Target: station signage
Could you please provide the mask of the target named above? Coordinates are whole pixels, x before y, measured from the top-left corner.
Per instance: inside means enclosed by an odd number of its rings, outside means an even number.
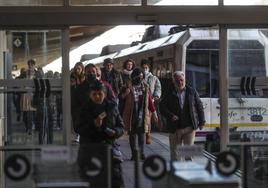
[[[163,157],[162,157],[158,155],[153,155],[148,157],[147,157],[143,164],[143,172],[146,177],[152,180],[156,180],[160,179],[165,175],[167,170],[166,163],[166,162]]]
[[[184,157],[193,156],[202,156],[203,154],[203,147],[198,145],[185,145],[183,146],[179,146],[178,145],[177,150],[180,156]]]
[[[7,177],[15,181],[20,181],[24,179],[29,175],[31,170],[31,166],[29,160],[24,156],[20,154],[15,154],[10,156],[6,159],[6,160],[4,164],[4,171]]]
[[[41,160],[46,161],[66,161],[70,160],[70,148],[65,146],[44,146],[46,147],[42,147],[41,152]]]
[[[224,151],[226,152],[222,152],[217,156],[216,163],[216,168],[218,173],[224,176],[229,176],[233,174],[238,170],[239,166],[239,160],[237,156],[237,155],[230,151]]]

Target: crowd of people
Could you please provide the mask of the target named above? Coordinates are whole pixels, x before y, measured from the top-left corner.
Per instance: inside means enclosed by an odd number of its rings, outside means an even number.
[[[104,60],[102,69],[93,64],[88,64],[84,67],[83,63],[79,62],[75,64],[70,74],[71,94],[72,136],[73,142],[79,142],[79,154],[84,153],[83,148],[91,144],[103,144],[118,148],[117,139],[123,135],[128,135],[131,152],[130,160],[135,160],[139,159],[144,160],[146,157],[144,151],[144,145],[152,143],[151,137],[152,125],[157,126],[161,131],[163,123],[166,129],[169,133],[170,149],[171,160],[177,160],[181,159],[176,149],[178,145],[192,145],[194,142],[196,128],[202,129],[205,124],[205,118],[202,103],[196,90],[186,84],[184,72],[179,71],[175,71],[169,88],[162,97],[161,83],[158,77],[154,75],[150,71],[151,62],[147,59],[143,59],[138,63],[131,59],[127,59],[123,64],[122,71],[115,70],[113,59],[108,58]],[[23,120],[27,132],[31,134],[33,127],[45,128],[48,134],[47,143],[53,143],[53,128],[49,121],[51,118],[51,106],[49,101],[41,99],[36,102],[40,105],[34,106],[31,100],[34,94],[27,93],[15,96],[15,104],[20,104],[17,110],[19,115],[23,112]],[[34,60],[28,60],[28,69],[22,69],[20,76],[16,79],[27,78],[41,78],[57,76],[52,72],[44,73],[36,68]],[[113,187],[120,187],[122,183],[122,178],[121,173],[113,173]],[[113,167],[114,171],[121,172],[120,161],[114,160]],[[39,143],[44,144],[44,132],[39,131]],[[78,156],[78,163],[82,170],[84,165],[81,161],[85,160],[83,156]],[[161,119],[162,115],[166,119],[164,124]],[[34,121],[38,117],[39,121]],[[47,122],[41,124],[37,122]],[[56,104],[57,107],[62,104]]]
[[[131,152],[130,160],[135,160],[138,158],[144,160],[146,157],[144,151],[144,144],[151,144],[151,135],[150,135],[152,123],[159,125],[163,125],[159,121],[161,113],[166,119],[166,128],[169,133],[171,160],[181,160],[176,150],[178,145],[192,145],[194,142],[196,128],[202,129],[205,124],[205,118],[202,103],[196,90],[186,85],[184,72],[176,71],[173,74],[173,81],[169,89],[163,97],[162,95],[160,80],[150,72],[150,61],[144,58],[140,63],[139,68],[134,60],[128,59],[123,63],[122,71],[115,70],[113,59],[108,58],[103,61],[103,67],[100,69],[93,64],[88,64],[84,67],[80,61],[74,66],[71,75],[72,123],[76,142],[79,134],[80,148],[85,145],[98,143],[107,144],[112,146],[116,145],[116,139],[125,134],[129,136],[129,141]],[[190,156],[187,160],[191,160]],[[118,177],[113,178],[118,179]]]

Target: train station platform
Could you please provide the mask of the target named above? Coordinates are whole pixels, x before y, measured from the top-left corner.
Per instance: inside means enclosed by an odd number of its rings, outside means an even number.
[[[123,173],[125,188],[134,188],[135,186],[135,178],[134,174],[135,169],[134,165],[134,161],[130,160],[131,156],[131,152],[127,135],[124,135],[124,136],[120,138],[118,142],[124,158],[124,162],[122,164]],[[152,143],[150,144],[145,145],[145,154],[147,157],[151,155],[159,155],[164,158],[167,162],[170,160],[169,141],[167,133],[152,133]],[[141,187],[145,187],[148,188],[152,187],[152,181],[145,177],[145,175],[141,172],[140,173],[141,175],[140,183]],[[201,157],[194,157],[193,160],[194,161],[199,164],[203,166],[207,163],[207,158],[203,156],[199,156]],[[140,161],[140,167],[143,162],[144,161]],[[139,170],[141,171],[141,166]]]

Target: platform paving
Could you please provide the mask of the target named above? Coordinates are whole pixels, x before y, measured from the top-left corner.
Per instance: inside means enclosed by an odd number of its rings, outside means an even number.
[[[134,161],[130,160],[131,156],[131,152],[127,135],[125,135],[119,139],[119,143],[121,148],[122,153],[124,157],[124,161],[122,164],[123,173],[124,181],[125,188],[135,188],[134,167]],[[156,154],[161,156],[168,162],[170,159],[169,145],[168,134],[164,133],[152,133],[152,143],[148,145],[145,145],[145,155],[147,156],[154,155]],[[150,180],[146,178],[142,172],[142,167],[143,161],[141,161],[140,164],[140,187],[143,188],[151,188],[152,184]],[[202,164],[206,163],[207,160],[203,157],[197,157],[193,159]]]

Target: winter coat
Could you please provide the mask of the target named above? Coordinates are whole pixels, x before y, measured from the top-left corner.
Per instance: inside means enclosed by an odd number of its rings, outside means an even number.
[[[112,79],[109,80],[107,71],[103,68],[101,70],[102,73],[101,80],[105,80],[106,81],[110,84],[111,84],[113,90],[116,96],[120,93],[120,90],[123,84],[123,82],[120,72],[119,72],[114,69],[108,74],[111,74]]]
[[[153,98],[156,97],[160,98],[161,96],[161,84],[158,78],[159,77],[154,76],[153,74],[149,72],[148,75],[145,76],[145,80],[147,83],[149,87],[151,94]]]
[[[80,135],[80,144],[105,143],[109,143],[113,142],[116,138],[118,138],[123,135],[124,130],[124,126],[123,121],[120,115],[117,107],[115,103],[110,101],[108,101],[105,99],[103,103],[104,104],[99,105],[94,103],[90,100],[88,101],[86,105],[83,106],[81,111],[79,121],[76,126],[77,127],[74,127],[76,132]],[[100,128],[96,128],[94,120],[103,112],[106,112],[106,116],[103,120],[102,126]],[[109,128],[115,131],[117,133],[112,138],[108,136],[106,132],[105,133],[106,128]]]
[[[122,95],[119,95],[119,106],[122,106],[122,113],[123,119],[125,126],[125,130],[128,132],[132,131],[132,125],[133,117],[134,105],[135,101],[134,100],[134,95],[133,88],[134,87],[130,86],[130,93],[124,98],[122,98]],[[143,90],[143,103],[142,101],[143,107],[143,112],[145,112],[143,115],[143,121],[142,119],[144,130],[142,130],[146,133],[149,133],[151,128],[150,127],[150,123],[151,119],[150,112],[155,112],[155,108],[150,95],[149,89],[147,84],[143,82],[142,84]]]
[[[36,109],[34,105],[34,101],[33,97],[34,97],[33,93],[25,93],[21,95],[20,102],[20,107],[21,111],[25,111],[23,112],[30,111],[36,111]],[[37,70],[33,69],[33,70],[28,69],[26,72],[26,79],[34,79],[38,77],[36,77],[37,73]]]
[[[178,121],[173,122],[171,120],[174,114],[175,115],[180,118],[179,110],[180,112],[180,106],[179,101],[175,87],[172,84],[172,87],[171,87],[163,98],[160,104],[160,108],[162,115],[166,117],[167,119],[167,129],[170,133],[174,133],[179,126],[183,127],[183,125],[177,125]],[[185,100],[188,100],[189,104],[189,111],[192,124],[193,128],[196,129],[201,125],[205,124],[205,119],[203,107],[202,103],[198,94],[197,91],[192,88],[186,85],[186,89]]]

